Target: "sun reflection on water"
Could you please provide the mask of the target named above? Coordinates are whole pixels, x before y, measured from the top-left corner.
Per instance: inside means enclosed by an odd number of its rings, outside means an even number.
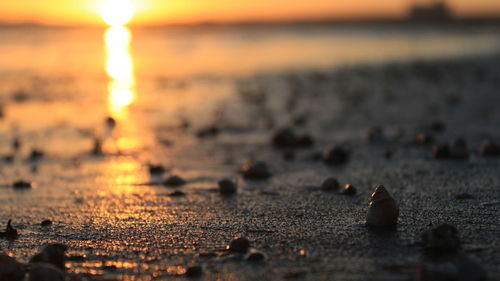
[[[105,35],[105,39],[107,54],[106,71],[110,79],[108,86],[108,104],[111,115],[116,118],[124,117],[126,115],[128,107],[135,101],[136,97],[135,81],[133,60],[130,52],[131,34],[130,30],[127,27],[121,26],[108,27]]]

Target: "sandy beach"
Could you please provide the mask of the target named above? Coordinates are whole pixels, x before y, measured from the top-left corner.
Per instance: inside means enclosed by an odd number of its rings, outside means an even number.
[[[489,54],[398,62],[371,62],[333,67],[301,68],[248,75],[221,76],[197,74],[188,79],[168,75],[136,78],[141,94],[129,108],[120,107],[122,100],[114,98],[112,84],[109,97],[97,95],[107,80],[97,75],[91,80],[77,80],[70,72],[77,70],[68,58],[68,72],[55,76],[26,73],[6,70],[0,73],[1,88],[0,150],[2,154],[0,169],[0,225],[10,220],[19,234],[16,239],[0,239],[0,249],[26,264],[45,244],[58,243],[66,245],[66,280],[184,280],[193,276],[201,280],[479,280],[484,272],[489,280],[500,280],[500,224],[499,219],[500,157],[485,151],[485,142],[500,144],[500,55]],[[455,226],[461,243],[457,253],[444,262],[426,257],[421,234],[444,223]],[[371,193],[376,185],[383,185],[400,207],[396,227],[379,229],[365,225]],[[253,160],[267,164],[268,177],[256,180],[238,171]],[[229,251],[225,248],[237,236],[246,238],[257,255]],[[223,196],[218,189],[218,181],[228,178],[238,186],[234,194]],[[337,178],[339,190],[325,190],[320,186],[329,177]],[[345,159],[331,160],[333,146],[345,151]],[[343,194],[342,189],[346,183],[356,188],[356,194]],[[439,275],[431,277],[424,275],[425,270]],[[467,267],[472,276],[460,274]],[[141,78],[154,82],[141,84]]]

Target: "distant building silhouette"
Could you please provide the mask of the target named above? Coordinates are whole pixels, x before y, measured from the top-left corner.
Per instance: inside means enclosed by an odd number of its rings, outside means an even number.
[[[409,20],[418,21],[444,21],[451,20],[452,16],[449,8],[447,4],[443,1],[438,1],[434,3],[429,5],[415,5],[410,8]]]

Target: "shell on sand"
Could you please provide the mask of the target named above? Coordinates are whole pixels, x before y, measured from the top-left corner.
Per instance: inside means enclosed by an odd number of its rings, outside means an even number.
[[[380,185],[375,188],[370,200],[367,214],[366,223],[373,226],[391,226],[396,224],[399,214],[399,208],[396,202],[390,195],[387,191],[384,186]]]

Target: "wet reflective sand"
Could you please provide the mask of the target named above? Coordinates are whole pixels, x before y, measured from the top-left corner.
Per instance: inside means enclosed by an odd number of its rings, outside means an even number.
[[[0,94],[4,115],[0,122],[0,150],[3,156],[13,156],[1,163],[0,224],[12,219],[21,236],[15,241],[0,240],[0,248],[25,262],[44,244],[57,242],[69,245],[69,256],[84,256],[67,264],[69,274],[123,280],[147,280],[182,279],[188,265],[202,265],[204,280],[272,280],[294,278],[321,280],[335,276],[339,280],[405,280],[413,277],[413,270],[387,271],[387,265],[402,264],[412,268],[419,260],[419,234],[431,223],[450,222],[458,228],[466,251],[479,259],[490,276],[498,278],[498,195],[500,159],[481,157],[476,150],[485,137],[499,141],[498,84],[500,58],[490,50],[499,43],[491,33],[445,31],[438,36],[418,33],[411,39],[402,31],[324,30],[322,26],[297,40],[299,32],[287,30],[272,34],[257,30],[160,31],[111,28],[105,32],[92,30],[38,30],[25,37],[12,30],[1,30],[5,42],[0,48]],[[384,184],[400,204],[401,214],[397,230],[387,233],[372,232],[363,225],[369,197],[375,184]],[[472,156],[466,161],[435,160],[429,147],[414,144],[416,135],[429,129],[428,123],[438,119],[445,123],[444,132],[429,131],[440,144],[460,136],[466,139]],[[312,148],[295,150],[292,162],[286,150],[274,150],[270,142],[273,131],[286,125],[313,136],[316,142]],[[252,264],[224,251],[232,237],[243,234],[269,258],[263,264]],[[341,144],[353,152],[347,165],[332,167],[314,159],[317,154],[333,144]],[[267,161],[273,176],[265,181],[244,180],[236,170],[249,160]],[[342,184],[353,184],[359,191],[353,198],[317,189],[327,176],[336,176]],[[238,182],[238,194],[223,198],[216,190],[217,182],[225,176]],[[366,128],[382,126],[385,138],[372,144],[364,138]],[[160,184],[171,173],[188,180],[185,186],[174,188]],[[436,57],[448,57],[434,62],[406,62],[379,65],[374,62]],[[167,169],[163,175],[150,175],[147,165],[152,163],[161,164]],[[35,183],[32,189],[14,189],[10,185],[20,179]],[[382,33],[396,50],[381,51]],[[472,200],[457,200],[454,195],[466,192],[475,195]],[[425,40],[425,48],[412,52],[409,46]],[[38,160],[29,159],[34,148],[45,154]],[[17,152],[11,145],[16,137],[22,142]],[[52,219],[52,226],[40,226],[44,219]],[[185,196],[171,196],[174,190],[184,191]],[[447,46],[442,44],[442,38],[452,38]],[[95,153],[96,141],[102,153]],[[359,46],[360,51],[343,46]],[[371,49],[380,57],[366,52]]]

